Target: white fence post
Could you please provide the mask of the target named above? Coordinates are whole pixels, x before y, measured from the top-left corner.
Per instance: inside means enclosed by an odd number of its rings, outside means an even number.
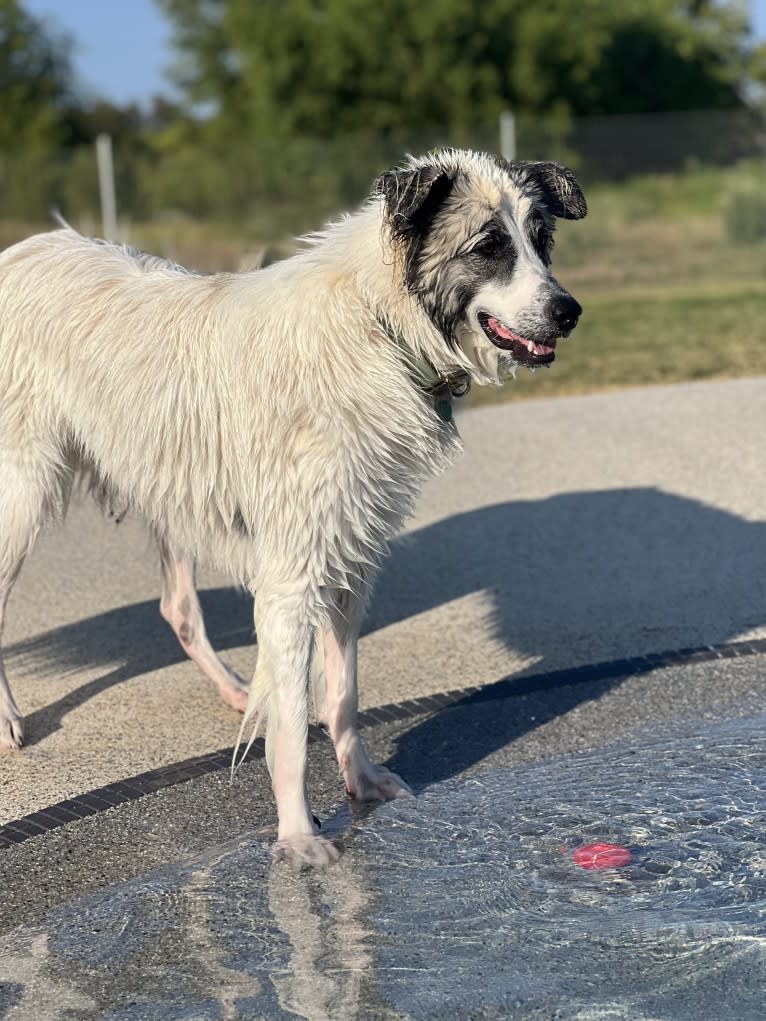
[[[500,141],[500,150],[501,154],[506,160],[511,161],[516,160],[516,134],[515,115],[509,110],[505,110],[500,115],[499,121]]]
[[[111,136],[102,132],[96,139],[96,154],[97,160],[103,236],[106,240],[117,241],[117,214]]]

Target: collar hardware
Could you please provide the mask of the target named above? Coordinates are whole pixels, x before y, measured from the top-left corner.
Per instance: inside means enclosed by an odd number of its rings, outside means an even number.
[[[470,389],[471,379],[467,371],[457,368],[451,372],[441,373],[426,359],[415,352],[407,343],[403,336],[391,329],[388,325],[380,323],[387,336],[407,355],[406,364],[413,383],[432,404],[436,412],[445,424],[453,421],[452,400],[465,396]]]

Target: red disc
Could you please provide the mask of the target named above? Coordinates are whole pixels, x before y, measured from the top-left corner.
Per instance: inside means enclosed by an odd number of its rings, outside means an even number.
[[[617,845],[605,843],[597,843],[581,846],[572,851],[572,860],[579,866],[588,870],[620,867],[629,864],[631,860],[631,853],[627,848]]]

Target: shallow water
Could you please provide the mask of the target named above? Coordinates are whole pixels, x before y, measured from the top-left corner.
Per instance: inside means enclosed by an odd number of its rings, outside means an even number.
[[[458,778],[429,787],[415,800],[399,800],[351,820],[346,805],[324,828],[340,834],[346,850],[337,866],[320,873],[272,864],[263,834],[80,900],[0,940],[0,1018],[214,1019],[221,1018],[425,1018],[688,1019],[761,1019],[766,974],[766,716],[668,732],[663,736],[591,754]],[[573,847],[598,840],[630,847],[633,863],[620,869],[583,871],[570,860]]]

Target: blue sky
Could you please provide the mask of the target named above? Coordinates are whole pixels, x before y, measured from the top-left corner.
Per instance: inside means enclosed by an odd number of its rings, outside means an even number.
[[[134,101],[145,103],[156,93],[172,94],[172,89],[164,74],[172,60],[169,25],[152,0],[22,0],[22,5],[29,13],[69,35],[74,44],[73,62],[79,85],[90,93],[102,95],[119,103]]]
[[[173,58],[169,48],[169,27],[152,0],[23,0],[23,5],[29,12],[66,32],[74,41],[74,64],[80,85],[92,93],[101,94],[119,103],[134,101],[146,103],[155,92],[173,93],[164,73]],[[756,35],[766,39],[766,0],[752,0],[751,7]]]

